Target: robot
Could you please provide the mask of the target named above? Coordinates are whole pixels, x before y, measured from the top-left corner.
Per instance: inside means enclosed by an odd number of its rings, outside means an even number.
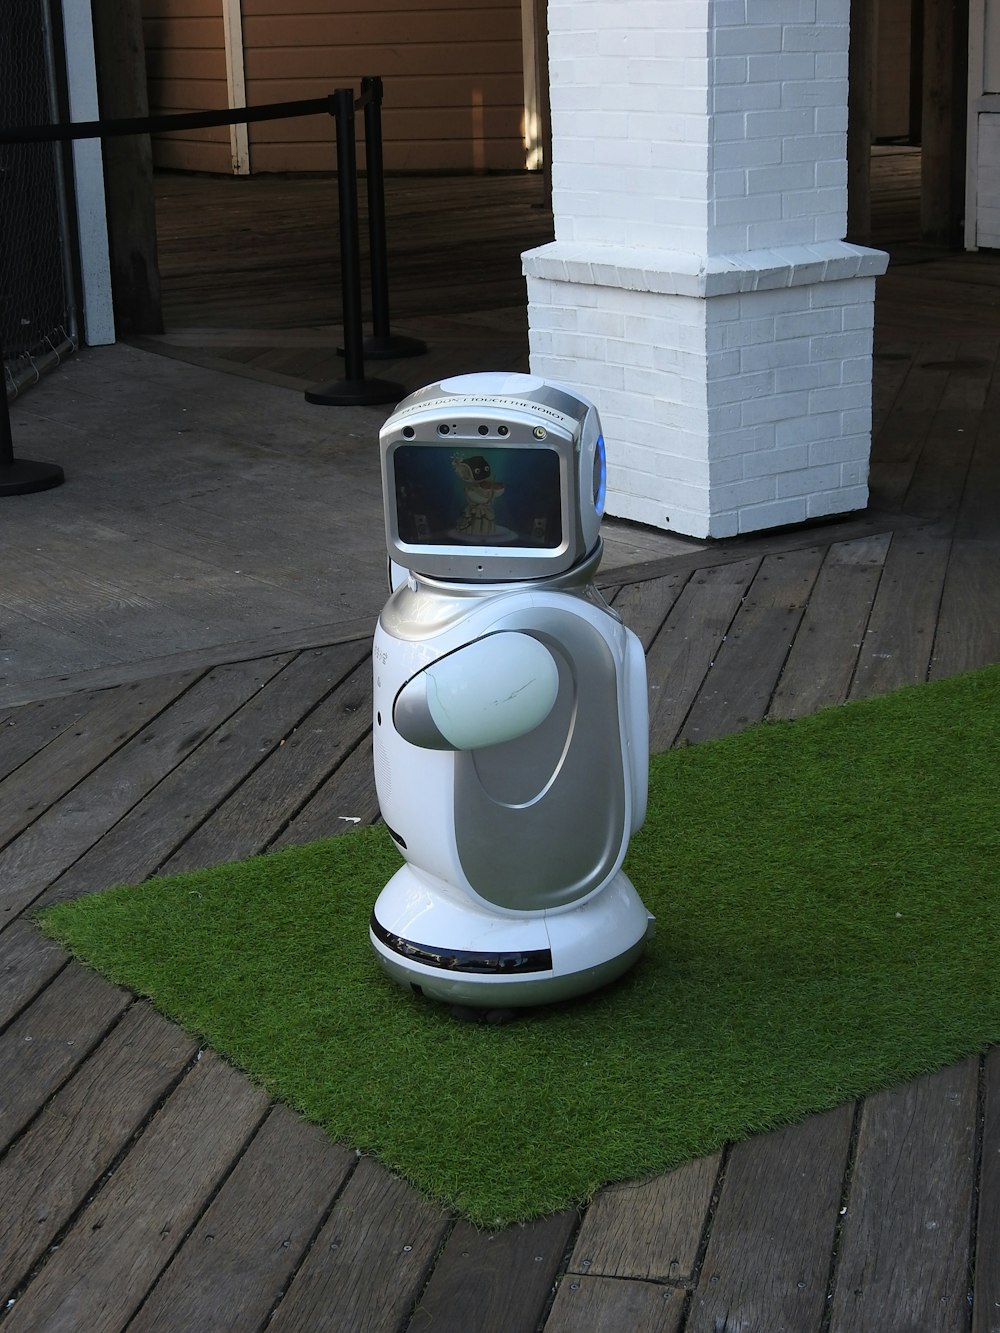
[[[592,582],[603,552],[599,533],[606,488],[605,448],[596,408],[575,392],[533,376],[496,373],[455,377],[426,387],[402,401],[379,433],[392,595],[381,614],[374,640],[374,768],[380,811],[405,863],[379,894],[370,920],[370,940],[384,972],[410,990],[475,1014],[510,1012],[591,992],[621,975],[638,959],[655,923],[622,868],[630,835],[643,824],[647,793],[648,729],[645,663],[640,643],[602,599]]]

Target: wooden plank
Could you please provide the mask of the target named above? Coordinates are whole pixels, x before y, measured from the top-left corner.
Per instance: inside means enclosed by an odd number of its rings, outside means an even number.
[[[357,1162],[356,1153],[330,1141],[325,1134],[284,1107],[276,1106],[142,1308],[129,1326],[130,1333],[148,1333],[169,1328],[190,1333],[197,1329],[236,1333],[263,1327],[274,1305],[301,1260],[325,1212]]]
[[[168,713],[140,731],[101,767],[51,807],[0,854],[0,929],[9,924],[16,914],[43,895],[48,886],[95,843],[203,740],[264,684],[275,668],[266,662],[220,667],[207,674],[178,699]]]
[[[371,667],[367,657],[331,696],[320,702],[283,745],[275,749],[227,801],[207,819],[162,867],[166,875],[254,855],[268,846],[344,756],[350,753],[371,725],[372,693]]]
[[[46,900],[56,900],[122,883],[139,883],[157,870],[203,820],[222,804],[274,749],[282,745],[314,703],[339,682],[357,661],[358,649],[352,644],[304,652],[294,659],[284,656],[269,659],[275,673],[252,697],[203,742],[52,886]]]
[[[414,1189],[369,1158],[362,1158],[269,1324],[269,1333],[344,1333],[380,1333],[400,1326],[416,1303],[428,1269],[448,1228],[448,1218],[442,1209],[419,1196]]]
[[[8,1329],[77,1328],[99,1333],[121,1329],[133,1314],[261,1120],[267,1105],[267,1095],[218,1058],[208,1052],[182,1081],[113,1174],[87,1204],[44,1267],[7,1315]]]
[[[692,743],[722,736],[764,719],[783,666],[797,632],[806,605],[826,553],[822,546],[764,558],[715,656],[713,663],[681,729],[680,740]]]
[[[925,681],[934,643],[937,614],[951,543],[951,537],[931,529],[895,533],[890,546],[850,691],[850,699],[865,698],[886,693],[900,686]]]
[[[300,845],[321,838],[335,836],[376,821],[380,812],[374,780],[371,737],[367,736],[350,754],[335,772],[318,789],[315,794],[272,843],[271,849]]]
[[[613,1186],[598,1194],[587,1209],[568,1266],[568,1272],[604,1277],[650,1279],[682,1283],[692,1278],[719,1171],[721,1154],[715,1154],[695,1160],[673,1171],[648,1180]]]
[[[73,724],[0,783],[0,844],[7,843],[41,814],[45,806],[58,799],[91,773],[99,764],[148,724],[187,689],[194,678],[191,672],[161,679],[138,682],[98,694],[93,705]]]
[[[867,1099],[863,1109],[831,1304],[830,1333],[958,1333],[968,1327],[968,1285],[977,1119],[978,1059],[971,1060]]]
[[[73,724],[92,704],[92,696],[80,693],[61,698],[49,699],[21,706],[13,705],[0,709],[0,780],[4,779]]]
[[[1000,1048],[995,1047],[985,1056],[984,1075],[984,1110],[976,1235],[976,1251],[974,1256],[975,1280],[972,1319],[972,1333],[997,1333],[1000,1328]]]
[[[8,1024],[66,964],[68,956],[60,945],[42,935],[34,926],[23,920],[15,923],[0,936],[0,1027]]]
[[[760,565],[757,559],[744,560],[703,570],[689,580],[647,653],[647,665],[650,699],[650,745],[653,752],[668,749],[673,742],[730,626],[742,599]]]
[[[74,962],[64,969],[27,1009],[0,1036],[0,1066],[5,1074],[0,1092],[0,1151],[4,1150],[56,1090],[85,1059],[130,1004],[132,996]]]
[[[734,1145],[727,1164],[706,1254],[692,1301],[685,1333],[717,1333],[717,1329],[786,1329],[806,1333],[820,1329],[827,1301],[827,1284],[853,1122],[853,1106],[848,1105],[822,1115],[811,1116],[799,1124]]]
[[[1000,541],[991,542],[955,539],[948,563],[929,672],[930,679],[938,679],[1000,662]]]
[[[145,1004],[137,1004],[46,1107],[40,1116],[0,1163],[0,1300],[12,1294],[114,1162],[195,1054],[196,1044]]]
[[[904,500],[906,512],[931,520],[947,518],[957,512],[965,486],[979,418],[978,412],[937,410],[933,415]]]
[[[944,583],[930,673],[936,679],[1000,661],[1000,532],[997,521],[1000,503],[1000,447],[992,411],[984,415],[978,430],[967,484],[955,526],[955,534]]]
[[[613,589],[609,600],[615,611],[638,637],[647,651],[680,595],[691,574],[679,571],[647,580]]]
[[[576,1213],[564,1211],[530,1224],[509,1227],[497,1233],[482,1232],[465,1221],[457,1224],[437,1260],[431,1277],[407,1326],[408,1333],[520,1333],[535,1333],[547,1305],[571,1235],[576,1224]]]
[[[371,639],[373,617],[366,616],[327,624],[306,626],[231,643],[216,644],[211,647],[185,650],[162,657],[149,657],[139,661],[78,671],[72,677],[38,678],[18,686],[11,698],[12,704],[25,704],[37,699],[46,699],[69,694],[79,689],[102,690],[150,678],[190,670],[202,673],[215,666],[351,641]]]
[[[895,408],[887,417],[878,432],[877,440],[873,445],[869,479],[870,500],[872,505],[887,511],[894,511],[902,508],[933,421],[933,413],[910,410],[906,407],[904,398],[904,406]]]
[[[801,717],[846,700],[892,535],[887,533],[850,542],[834,544],[828,551],[769,707],[768,717],[775,720]]]
[[[626,1333],[680,1333],[686,1296],[684,1289],[648,1282],[573,1275],[564,1278],[560,1283],[551,1312],[544,1325],[544,1333]]]

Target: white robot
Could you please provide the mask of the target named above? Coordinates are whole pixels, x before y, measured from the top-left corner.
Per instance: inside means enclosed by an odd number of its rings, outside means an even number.
[[[641,645],[591,583],[603,551],[599,531],[605,496],[605,452],[597,410],[575,392],[532,376],[497,373],[456,377],[424,388],[401,402],[379,434],[392,595],[381,615],[374,641],[374,758],[376,787],[383,818],[406,863],[381,891],[370,921],[370,939],[385,972],[408,988],[466,1011],[501,1013],[579,995],[604,985],[635,963],[654,923],[622,868],[629,837],[643,822],[647,792],[648,734],[645,663]]]

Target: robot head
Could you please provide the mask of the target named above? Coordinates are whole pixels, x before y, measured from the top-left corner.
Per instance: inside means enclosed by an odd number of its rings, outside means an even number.
[[[538,579],[564,573],[592,553],[597,546],[606,488],[605,449],[596,407],[574,391],[529,375],[494,373],[455,377],[426,387],[402,401],[380,431],[387,546],[394,564],[433,577],[462,583]]]

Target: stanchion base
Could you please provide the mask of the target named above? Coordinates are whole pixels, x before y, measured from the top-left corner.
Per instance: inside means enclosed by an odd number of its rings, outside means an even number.
[[[406,394],[406,390],[399,384],[377,379],[343,380],[306,391],[304,396],[307,402],[322,405],[341,406],[372,405],[399,402]]]
[[[363,349],[366,358],[387,360],[427,354],[428,349],[426,343],[419,339],[403,335],[388,334],[386,335],[372,335],[364,340]]]
[[[63,483],[65,479],[63,469],[58,465],[21,459],[15,459],[8,463],[0,463],[0,496],[31,493],[51,488]]]

